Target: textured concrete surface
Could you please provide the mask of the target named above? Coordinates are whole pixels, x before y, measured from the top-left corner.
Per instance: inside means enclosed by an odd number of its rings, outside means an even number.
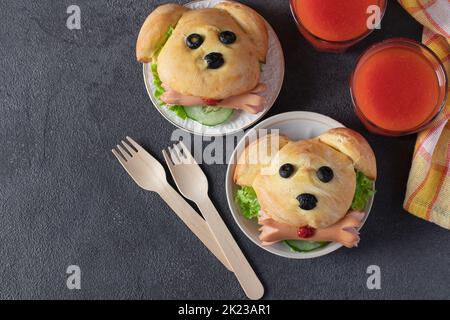
[[[102,0],[40,1],[6,0],[0,2],[0,95],[1,101],[0,136],[0,299],[34,298],[193,299],[245,298],[235,278],[218,263],[171,212],[157,195],[140,190],[125,173],[110,153],[111,147],[127,134],[133,136],[161,160],[160,150],[168,145],[173,128],[152,106],[143,84],[141,66],[134,60],[134,42],[146,14],[161,1]],[[268,299],[331,299],[450,298],[450,252],[448,248],[450,232],[408,214],[401,208],[415,137],[391,138],[376,136],[365,131],[352,110],[348,89],[348,78],[357,56],[369,45],[379,40],[395,36],[420,39],[421,27],[394,2],[390,2],[382,28],[344,55],[316,53],[299,35],[289,12],[288,1],[246,1],[264,15],[277,32],[284,48],[287,68],[283,89],[274,107],[266,117],[286,111],[305,110],[326,114],[363,133],[377,152],[380,174],[375,204],[363,232],[360,247],[355,250],[342,249],[318,260],[296,261],[274,256],[256,247],[241,233],[228,211],[224,189],[225,165],[202,166],[212,183],[210,194],[239,243],[264,283]],[[79,265],[82,271],[82,290],[66,289],[66,267],[72,264]],[[371,264],[380,265],[382,273],[382,290],[366,289],[366,268]],[[66,28],[66,8],[73,3],[81,7],[82,29],[71,31]]]

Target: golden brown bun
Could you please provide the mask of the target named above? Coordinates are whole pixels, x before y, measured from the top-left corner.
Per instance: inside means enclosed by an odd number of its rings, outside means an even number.
[[[178,21],[184,12],[188,11],[189,9],[183,6],[175,4],[166,4],[158,7],[147,17],[139,33],[136,45],[136,55],[138,61],[144,63],[151,62],[154,58],[155,52],[161,45],[166,33],[170,26],[175,27]]]
[[[274,154],[287,144],[289,140],[286,136],[282,135],[268,134],[250,143],[244,150],[238,158],[233,177],[235,184],[242,186],[252,186],[255,177],[260,174],[261,168],[265,167],[269,165]]]
[[[316,228],[325,228],[335,223],[344,217],[351,205],[355,191],[356,181],[354,166],[349,157],[316,139],[288,143],[278,152],[272,160],[268,174],[258,174],[254,180],[253,185],[262,210],[273,218],[274,220],[294,226],[303,226],[307,225]],[[305,192],[314,195],[317,199],[316,207],[311,210],[300,209],[297,197]],[[324,183],[317,178],[317,169],[323,166],[327,166],[333,169],[334,176],[331,181]],[[295,166],[295,172],[288,178],[282,178],[279,174],[279,167],[287,162]]]
[[[320,141],[336,149],[350,157],[354,163],[355,168],[360,171],[369,178],[375,180],[377,176],[376,159],[372,149],[364,137],[357,132],[353,130],[345,128],[336,128],[328,131],[318,137]]]
[[[258,85],[260,78],[260,62],[265,61],[268,48],[268,33],[265,21],[253,10],[241,4],[233,2],[225,2],[218,5],[214,8],[191,10],[178,5],[170,4],[159,7],[153,11],[144,23],[139,35],[137,43],[137,59],[142,62],[157,61],[157,70],[162,82],[180,94],[211,99],[223,99],[248,92]],[[225,62],[222,66],[216,69],[208,69],[204,58],[208,53],[221,53]],[[186,44],[186,38],[193,33],[201,35],[204,40],[200,47],[193,49],[188,48]],[[232,31],[236,36],[236,41],[231,44],[224,44],[218,39],[221,31]],[[177,25],[160,52],[156,52],[160,46],[169,27]]]
[[[259,61],[253,43],[249,37],[234,19],[225,11],[214,8],[192,10],[183,14],[175,30],[159,54],[158,59],[158,72],[162,81],[181,94],[205,98],[218,99],[223,99],[250,91],[259,83],[260,71]],[[224,65],[217,69],[208,69],[204,57],[210,52],[217,52],[222,54],[225,61]],[[193,33],[198,33],[204,37],[204,43],[197,49],[189,49],[185,43],[185,37]],[[218,33],[222,30],[233,31],[237,37],[236,42],[230,45],[224,45],[219,40]]]
[[[221,9],[226,11],[232,15],[233,17],[252,40],[255,45],[255,49],[257,53],[259,61],[265,62],[268,49],[268,33],[265,20],[253,9],[240,3],[232,1],[224,1],[215,6],[215,8]]]

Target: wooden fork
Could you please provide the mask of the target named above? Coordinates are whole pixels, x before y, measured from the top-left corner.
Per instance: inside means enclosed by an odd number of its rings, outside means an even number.
[[[142,188],[146,190],[158,193],[161,197],[187,226],[222,263],[227,269],[231,271],[231,267],[218,244],[212,234],[204,219],[174,190],[167,181],[165,171],[162,165],[152,156],[131,138],[127,136],[127,142],[122,140],[112,152],[123,167],[137,184]]]
[[[260,299],[264,293],[264,289],[262,284],[242,252],[210,199],[208,195],[208,183],[207,178],[182,141],[167,150],[163,150],[163,154],[166,162],[177,186],[182,195],[196,203],[220,246],[244,291],[249,299]]]

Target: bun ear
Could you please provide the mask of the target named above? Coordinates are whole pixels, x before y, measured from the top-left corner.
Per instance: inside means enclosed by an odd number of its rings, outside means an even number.
[[[355,131],[347,128],[334,128],[324,133],[318,137],[319,141],[328,145],[346,155],[352,160],[356,169],[361,172],[369,178],[374,180],[377,176],[376,160],[374,152],[364,137]]]
[[[274,155],[290,141],[286,136],[277,134],[268,134],[252,142],[246,147],[237,160],[237,162],[234,173],[233,179],[236,184],[242,186],[252,186],[254,180],[260,173],[262,168],[267,167],[270,163]]]
[[[163,45],[167,37],[167,32],[170,27],[175,27],[178,21],[185,12],[189,10],[189,9],[183,6],[175,4],[166,4],[158,7],[153,11],[151,13],[146,19],[140,30],[136,45],[136,56],[138,61],[144,63],[151,62],[159,50]]]
[[[248,35],[251,39],[255,46],[258,58],[260,62],[265,63],[268,49],[268,32],[265,20],[253,9],[237,2],[231,1],[225,1],[216,5],[215,8],[221,9],[228,12]]]

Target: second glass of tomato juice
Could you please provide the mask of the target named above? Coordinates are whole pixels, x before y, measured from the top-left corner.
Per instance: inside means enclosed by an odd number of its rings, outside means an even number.
[[[370,27],[374,13],[378,15],[380,22],[386,9],[387,0],[290,0],[291,11],[299,30],[306,39],[319,51],[336,52],[342,52],[367,36],[373,31],[374,27]],[[372,11],[376,9],[379,11]]]
[[[404,135],[414,133],[422,130],[432,123],[443,109],[446,102],[448,90],[448,81],[444,67],[438,57],[427,47],[413,40],[401,38],[392,38],[374,45],[365,51],[358,60],[350,81],[350,91],[356,113],[367,128],[375,133],[394,136]]]

